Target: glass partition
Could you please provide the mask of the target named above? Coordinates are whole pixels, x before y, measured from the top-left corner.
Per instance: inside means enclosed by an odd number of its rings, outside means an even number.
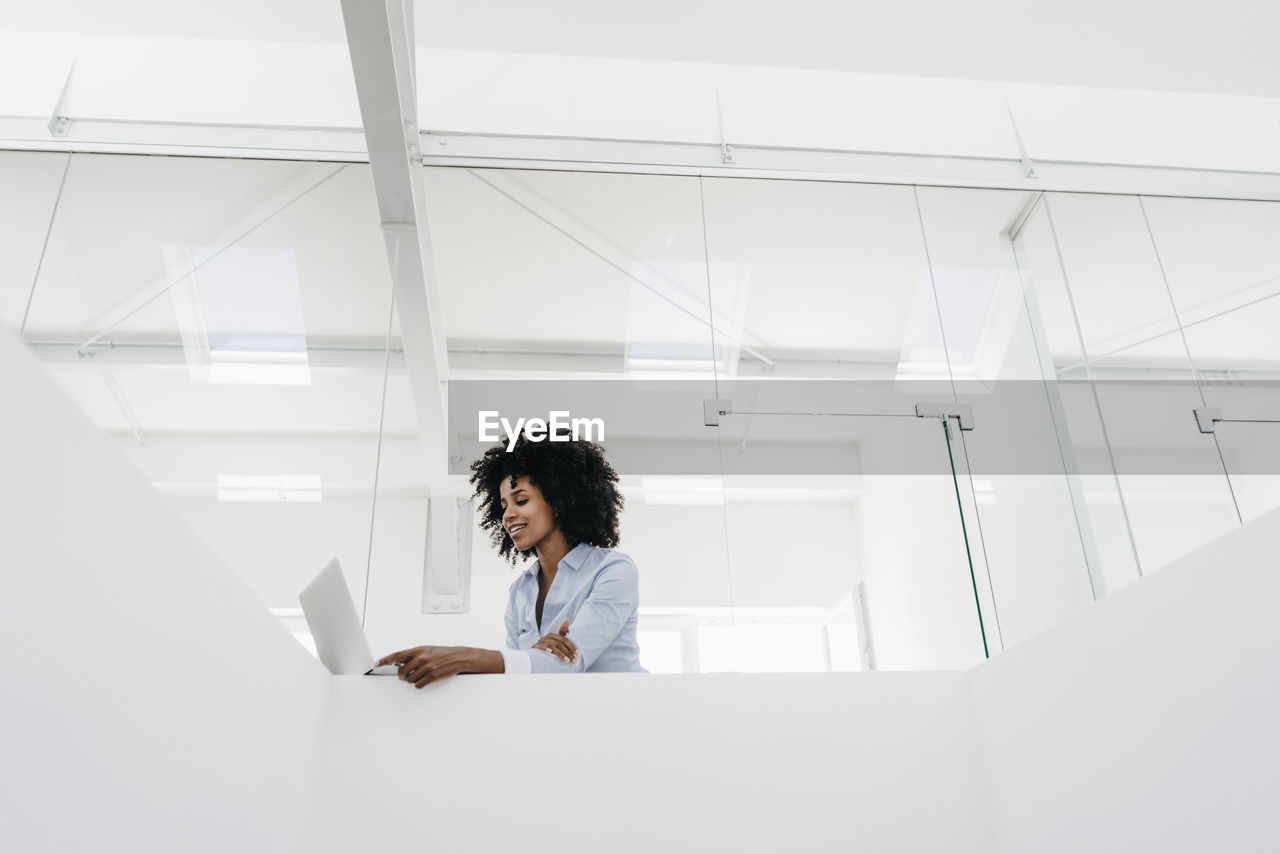
[[[1009,233],[1013,239],[1023,297],[1046,384],[1046,399],[1054,403],[1057,439],[1065,460],[1074,458],[1080,488],[1084,496],[1085,513],[1076,516],[1086,518],[1101,565],[1103,588],[1112,592],[1140,578],[1137,551],[1129,521],[1128,508],[1114,466],[1106,427],[1090,375],[1070,290],[1042,194],[1036,194],[1018,216],[1010,220]]]
[[[723,512],[733,585],[732,627],[720,631],[746,638],[771,634],[788,639],[792,657],[768,662],[771,670],[910,669],[964,669],[987,655],[976,575],[952,462],[957,429],[944,429],[941,419],[882,413],[847,414],[837,411],[809,414],[746,410],[735,403],[735,411],[722,418],[720,432],[725,482]],[[754,649],[745,645],[734,668],[745,671],[763,669]]]
[[[698,652],[699,626],[731,605],[715,429],[704,424],[703,401],[716,398],[714,364],[724,357],[726,337],[716,338],[707,306],[708,283],[698,179],[668,176],[472,169],[428,168],[426,180],[443,330],[448,347],[450,479],[457,496],[469,497],[468,466],[490,443],[477,442],[477,412],[483,409],[512,415],[547,417],[551,409],[603,420],[607,453],[622,477],[626,506],[622,516],[620,550],[632,556],[641,572],[641,663],[654,672],[694,672],[704,667]],[[500,644],[507,588],[517,571],[501,563],[473,525],[470,617],[426,614],[422,625],[448,632],[460,627]]]
[[[361,606],[366,635],[376,656],[425,643],[447,643],[448,638],[425,633],[417,621],[424,608],[425,572],[428,556],[428,525],[432,493],[427,455],[440,452],[441,437],[422,434],[405,351],[399,311],[394,310],[384,331],[386,338],[385,371],[382,382],[377,441],[371,462],[374,490],[366,541],[368,573],[363,588],[353,591],[364,597]],[[480,645],[476,637],[456,642]]]
[[[390,282],[368,168],[360,165],[137,156],[73,155],[31,301],[24,339],[93,420],[116,439],[142,472],[269,607],[292,611],[302,586],[332,557],[340,558],[353,590],[361,590],[365,574],[387,322],[391,305]]]
[[[341,558],[376,649],[430,642],[497,646],[512,568],[499,562],[474,522],[467,466],[480,452],[477,411],[601,416],[627,501],[620,545],[642,569],[642,661],[652,672],[949,668],[969,666],[1280,503],[1274,322],[1277,204],[654,175],[449,168],[425,169],[434,278],[429,317],[393,312],[388,252],[366,166],[330,163],[7,153],[0,160],[12,188],[0,210],[14,272],[0,292],[0,310],[56,378],[266,604],[292,620],[300,588],[331,556]],[[460,584],[432,575],[433,512],[459,518]],[[448,358],[436,376],[404,353],[442,340]],[[420,396],[447,386],[444,422]]]
[[[1105,594],[1105,581],[1073,447],[1057,440],[1066,426],[1064,407],[1045,349],[1045,319],[1036,303],[1026,298],[1008,229],[1035,200],[1034,194],[1009,191],[921,188],[916,192],[948,355],[947,361],[960,402],[972,408],[972,429],[958,431],[962,505],[975,528],[975,556],[985,569],[990,593],[987,615],[1001,648],[1019,641]]]
[[[1029,291],[1041,306],[1052,306],[1045,335],[1057,379],[1062,387],[1075,386],[1068,400],[1066,441],[1075,446],[1087,477],[1084,488],[1108,586],[1129,580],[1128,545],[1136,574],[1152,571],[1239,524],[1214,437],[1198,432],[1193,413],[1203,402],[1159,254],[1153,244],[1141,199],[1123,196],[1053,193],[1043,196],[1018,234],[1019,258]]]
[[[4,259],[5,274],[0,279],[0,323],[20,334],[26,318],[36,278],[46,247],[45,238],[72,155],[41,152],[10,152],[0,152],[0,233],[0,258]]]
[[[944,433],[937,418],[918,418],[917,404],[954,402],[945,336],[912,187],[767,180],[703,179],[708,266],[713,314],[735,333],[722,360],[717,360],[718,394],[728,412],[720,421],[721,463],[725,486],[724,516],[735,610],[734,630],[743,636],[783,623],[814,626],[807,645],[836,661],[884,669],[965,667],[985,653],[975,578]],[[837,619],[852,628],[830,630]],[[812,667],[822,656],[805,657]]]
[[[1141,201],[1177,310],[1183,335],[1195,372],[1207,423],[1220,452],[1241,518],[1246,521],[1280,505],[1280,468],[1276,464],[1274,448],[1280,432],[1280,344],[1273,331],[1280,326],[1280,208],[1276,203],[1143,197]]]
[[[831,378],[891,381],[948,380],[944,340],[912,187],[750,179],[704,179],[707,238],[707,261],[713,310],[734,335],[716,369],[720,378],[763,375],[775,378]],[[896,403],[899,412],[915,414],[905,397]]]
[[[1280,419],[1220,421],[1215,427],[1215,437],[1222,450],[1224,465],[1231,481],[1233,498],[1243,520],[1247,522],[1280,507]],[[1269,389],[1272,395],[1280,393],[1280,388],[1273,386]]]

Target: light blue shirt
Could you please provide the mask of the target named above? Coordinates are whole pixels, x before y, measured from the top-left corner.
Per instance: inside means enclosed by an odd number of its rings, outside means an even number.
[[[545,598],[542,625],[537,624],[536,611],[539,565],[536,561],[510,585],[506,615],[506,649],[502,651],[505,673],[642,672],[636,635],[638,600],[638,570],[629,556],[616,551],[580,543],[563,558]],[[576,664],[563,662],[553,654],[530,646],[547,633],[556,632],[564,619],[570,620],[569,639],[580,649]]]

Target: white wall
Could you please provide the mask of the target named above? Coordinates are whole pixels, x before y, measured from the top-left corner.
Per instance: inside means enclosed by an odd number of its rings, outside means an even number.
[[[1280,698],[1280,630],[1274,617],[1280,589],[1276,560],[1280,513],[1272,513],[1190,554],[973,670],[970,676],[1000,849],[1006,852],[1273,851],[1280,832],[1275,805],[1280,796],[1280,734],[1275,725]]]
[[[243,851],[248,839],[256,850],[290,850],[299,833],[327,681],[323,671],[218,560],[6,330],[0,328],[0,384],[6,399],[0,427],[0,683],[4,698],[0,716],[0,851]]]
[[[610,851],[990,852],[992,848],[964,673],[778,675],[716,674],[677,675],[595,674],[565,678],[482,676],[455,679],[418,691],[393,679],[335,678],[310,851]]]

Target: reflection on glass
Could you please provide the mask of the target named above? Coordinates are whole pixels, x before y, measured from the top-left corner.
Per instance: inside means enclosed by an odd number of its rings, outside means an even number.
[[[364,581],[390,292],[387,265],[368,169],[359,165],[75,154],[69,167],[23,337],[58,380],[218,553],[271,608],[296,609],[298,592],[328,559],[339,557],[357,594]]]
[[[722,377],[765,373],[777,377],[910,378],[947,379],[943,337],[911,187],[733,179],[704,180],[708,259],[713,271],[733,271],[733,280],[711,290],[716,318],[723,318],[754,351],[727,365]]]
[[[170,291],[191,379],[196,382],[236,384],[309,385],[311,381],[295,253],[291,249],[234,247],[168,246],[164,248],[170,281],[176,282]]]
[[[1090,362],[1097,393],[1107,423],[1113,454],[1125,495],[1135,540],[1144,571],[1151,571],[1238,526],[1233,499],[1214,437],[1198,431],[1193,411],[1203,403],[1195,383],[1169,366],[1168,354],[1182,349],[1182,336],[1176,331]]]
[[[1067,426],[1057,385],[1052,362],[1044,357],[1049,343],[1041,304],[1026,297],[1009,231],[1036,201],[1032,194],[1006,191],[921,188],[918,192],[921,221],[928,244],[951,371],[957,382],[958,399],[973,407],[976,424],[973,430],[960,431],[957,459],[962,504],[976,531],[971,545],[976,565],[984,568],[989,591],[985,615],[1003,647],[1018,642],[1105,593],[1102,571],[1072,445],[1057,439]]]
[[[1025,307],[1043,377],[1064,382],[1046,385],[1046,398],[1054,408],[1054,427],[1065,465],[1080,472],[1078,488],[1083,494],[1085,510],[1082,514],[1073,494],[1074,513],[1081,529],[1081,541],[1088,547],[1090,532],[1102,572],[1101,585],[1091,573],[1096,589],[1115,591],[1140,577],[1137,553],[1106,430],[1092,384],[1075,308],[1044,197],[1034,199],[1023,220],[1010,222]]]
[[[1143,204],[1179,316],[1204,405],[1218,410],[1214,439],[1222,456],[1241,518],[1244,522],[1280,504],[1276,486],[1275,441],[1280,434],[1280,344],[1273,333],[1280,320],[1280,204],[1269,202],[1144,198]]]
[[[1132,550],[1142,571],[1151,571],[1232,527],[1232,499],[1214,441],[1197,430],[1192,412],[1203,403],[1158,254],[1139,198],[1082,194],[1048,194],[1019,235],[1019,260],[1039,302],[1055,299],[1070,310],[1070,324],[1047,325],[1049,346],[1058,379],[1087,381],[1088,391],[1076,390],[1065,398],[1073,446],[1085,472],[1098,473],[1110,468],[1119,493],[1095,476],[1088,489],[1091,522],[1098,531],[1116,531],[1116,508],[1126,523]],[[1110,535],[1097,538],[1107,581],[1129,574],[1115,571],[1124,561],[1120,538]]]
[[[426,174],[444,325],[454,371],[537,370],[541,376],[588,372],[605,374],[702,371],[708,377],[713,359],[699,193],[696,179],[660,176],[432,168]]]
[[[1144,197],[1141,202],[1150,226],[1151,240],[1157,249],[1179,317],[1188,334],[1203,323],[1233,314],[1244,317],[1269,309],[1280,288],[1280,249],[1276,248],[1280,230],[1280,204],[1269,202]],[[1280,354],[1273,336],[1249,334],[1230,339],[1224,335],[1204,339],[1201,347],[1189,347],[1198,369],[1224,370],[1233,367],[1256,366],[1259,356],[1274,364]],[[1260,321],[1252,332],[1265,330]],[[1247,364],[1230,365],[1233,360]]]
[[[1062,318],[1063,326],[1078,325],[1079,339],[1077,343],[1092,360],[1120,354],[1130,347],[1177,330],[1176,316],[1162,275],[1159,257],[1153,249],[1141,206],[1137,197],[1089,194],[1047,193],[1043,203],[1051,233],[1053,256],[1060,256],[1063,276],[1068,283],[1073,316]],[[1188,367],[1186,352],[1169,351],[1160,363],[1147,366],[1185,373]]]
[[[0,187],[4,188],[0,208],[0,258],[4,259],[4,276],[0,277],[0,323],[19,332],[25,319],[37,272],[45,249],[45,239],[71,155],[36,152],[0,152]]]

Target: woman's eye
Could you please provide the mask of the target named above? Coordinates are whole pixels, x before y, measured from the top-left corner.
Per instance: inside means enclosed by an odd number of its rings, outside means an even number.
[[[517,506],[522,506],[529,502],[526,501],[528,500],[518,500],[516,503]]]

